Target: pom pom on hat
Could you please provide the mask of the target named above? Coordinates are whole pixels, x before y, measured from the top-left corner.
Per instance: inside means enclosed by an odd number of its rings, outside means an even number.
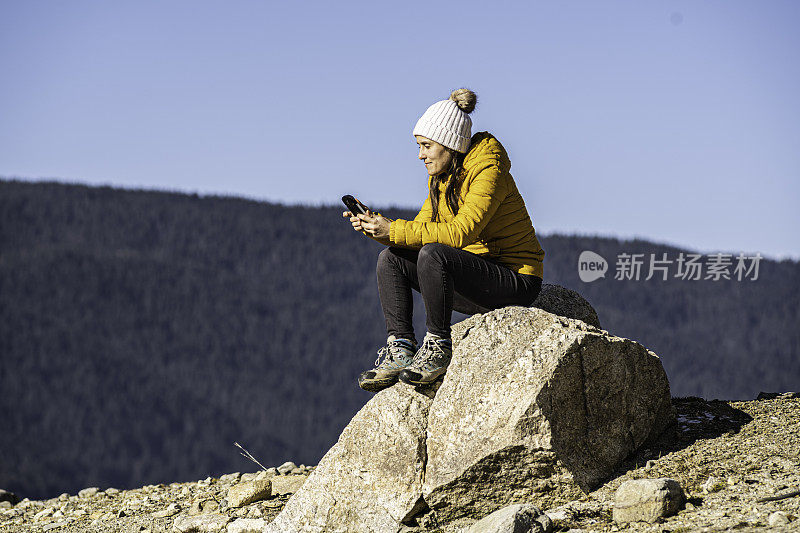
[[[461,110],[468,114],[469,114],[475,109],[477,102],[477,95],[472,91],[465,88],[461,88],[453,91],[450,96],[449,99],[455,102]]]
[[[469,115],[475,108],[477,101],[475,93],[465,88],[461,88],[452,92],[449,99],[437,102],[430,106],[417,122],[413,130],[413,135],[420,135],[459,152],[463,153],[467,151],[470,143],[472,122]]]

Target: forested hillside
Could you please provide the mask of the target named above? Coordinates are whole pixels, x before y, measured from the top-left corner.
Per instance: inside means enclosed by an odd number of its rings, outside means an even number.
[[[238,440],[266,465],[291,460],[313,464],[333,444],[342,428],[371,395],[357,388],[356,375],[373,364],[375,351],[386,338],[373,270],[380,245],[352,231],[338,204],[327,207],[285,206],[241,199],[5,180],[0,185],[0,487],[33,498],[45,498],[93,485],[125,487],[195,478],[253,468],[231,443]],[[539,235],[546,253],[545,281],[576,289],[594,305],[604,329],[641,342],[662,357],[674,394],[731,399],[751,399],[759,392],[800,389],[800,266],[797,262],[761,260],[757,280],[614,279],[614,262],[619,253],[665,254],[673,260],[682,250],[653,243],[581,236]],[[578,257],[583,250],[595,251],[612,264],[605,278],[587,284],[578,278]],[[387,217],[412,217],[414,212],[384,207]],[[421,307],[415,321],[419,338],[425,333]]]

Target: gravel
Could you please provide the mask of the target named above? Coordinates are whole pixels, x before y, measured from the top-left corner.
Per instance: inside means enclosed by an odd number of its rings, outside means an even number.
[[[556,530],[664,532],[716,531],[734,528],[738,531],[755,531],[770,527],[775,531],[797,531],[800,527],[800,399],[795,393],[746,402],[706,401],[699,398],[672,399],[678,414],[678,425],[628,459],[603,486],[579,499],[546,512],[554,522]],[[226,506],[227,491],[237,483],[263,476],[280,476],[285,486],[299,487],[314,467],[300,468],[288,461],[281,470],[302,473],[282,475],[271,468],[265,473],[234,473],[198,481],[153,485],[126,490],[110,489],[80,492],[86,496],[63,494],[48,500],[35,501],[24,499],[9,509],[0,509],[0,530],[19,532],[142,532],[171,531],[175,521],[191,516],[193,504],[202,502],[201,511],[206,508],[235,520],[239,518],[273,520],[293,493],[281,493],[238,509]],[[686,506],[675,515],[653,524],[638,522],[622,525],[613,523],[612,514],[615,490],[626,480],[647,478],[673,478],[681,484],[688,499]]]

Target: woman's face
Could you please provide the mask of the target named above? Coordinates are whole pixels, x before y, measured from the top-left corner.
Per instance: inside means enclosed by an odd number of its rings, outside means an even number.
[[[451,152],[442,145],[423,136],[417,135],[415,137],[420,148],[418,158],[424,162],[429,175],[434,176],[440,174],[446,170],[450,165],[452,156]]]

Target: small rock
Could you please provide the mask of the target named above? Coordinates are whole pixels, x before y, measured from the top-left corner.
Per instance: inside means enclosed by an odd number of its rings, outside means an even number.
[[[40,511],[33,516],[34,520],[40,520],[47,517],[51,516],[54,512],[55,511],[51,508],[47,508]]]
[[[67,493],[62,493],[58,498],[59,501],[68,501],[69,499],[69,494]]]
[[[257,501],[265,499],[270,496],[272,483],[269,479],[257,479],[247,482],[242,482],[232,487],[227,494],[228,507],[241,507]]]
[[[515,504],[503,508],[486,516],[468,528],[467,533],[514,533],[520,531],[535,533],[550,533],[553,529],[552,520],[537,507],[531,504]]]
[[[563,521],[567,520],[571,518],[573,514],[568,508],[564,507],[559,507],[561,508],[546,511],[545,514],[547,514],[552,520]]]
[[[205,499],[203,498],[196,498],[192,503],[188,512],[190,516],[198,515],[202,513],[202,504]]]
[[[15,493],[2,489],[0,489],[0,502],[8,501],[13,505],[20,501],[18,497]]]
[[[97,487],[88,487],[90,488],[85,488],[79,491],[78,496],[82,498],[87,498],[91,497],[95,495],[101,490]]]
[[[785,512],[781,511],[776,511],[769,515],[768,520],[768,524],[773,527],[783,525],[789,524],[788,516]]]
[[[267,523],[264,519],[253,519],[239,518],[230,523],[227,527],[227,533],[260,533],[265,527]]]
[[[724,485],[718,481],[714,476],[710,476],[702,486],[703,492],[707,494],[710,493],[719,491]]]
[[[274,495],[293,494],[297,492],[304,483],[307,478],[306,476],[296,476],[290,475],[288,476],[279,476],[272,478],[272,494]]]
[[[120,491],[121,490],[112,487],[105,489],[105,493],[108,495],[115,495],[119,493]]]
[[[278,467],[277,468],[277,472],[282,475],[290,474],[298,466],[294,462],[288,461]]]
[[[215,514],[203,515],[191,517],[180,517],[176,518],[173,524],[173,531],[184,533],[216,533],[224,530],[230,518],[224,515]]]
[[[270,467],[265,471],[268,475],[273,476],[279,475],[276,467]]]
[[[225,482],[227,483],[239,481],[241,474],[240,472],[236,472],[232,473],[223,475],[219,478],[221,482]]]
[[[543,533],[551,533],[554,529],[554,524],[552,520],[547,514],[543,513],[535,519],[542,527]]]
[[[685,505],[685,510],[690,511],[694,510],[695,508],[695,507],[691,502],[687,502]]]
[[[207,499],[202,502],[200,506],[203,513],[209,513],[217,511],[220,507],[219,502],[213,499]]]
[[[783,399],[789,399],[800,398],[800,392],[786,392],[782,393],[776,392],[760,392],[756,399],[759,400],[780,398]]]
[[[172,503],[166,508],[160,511],[155,512],[152,516],[155,518],[165,518],[173,516],[180,511],[180,507],[177,503]]]
[[[11,509],[13,506],[11,502],[9,501],[0,501],[0,510],[4,510]]]
[[[220,506],[218,502],[212,498],[204,497],[198,497],[193,501],[189,511],[189,515],[192,516],[213,512],[218,510]]]
[[[615,522],[620,523],[643,521],[652,523],[661,518],[676,514],[685,501],[685,496],[683,490],[677,481],[666,478],[642,479],[625,481],[616,491],[613,512],[613,518]]]
[[[645,468],[648,469],[654,468],[657,464],[657,462],[656,461],[651,459],[646,462]]]

